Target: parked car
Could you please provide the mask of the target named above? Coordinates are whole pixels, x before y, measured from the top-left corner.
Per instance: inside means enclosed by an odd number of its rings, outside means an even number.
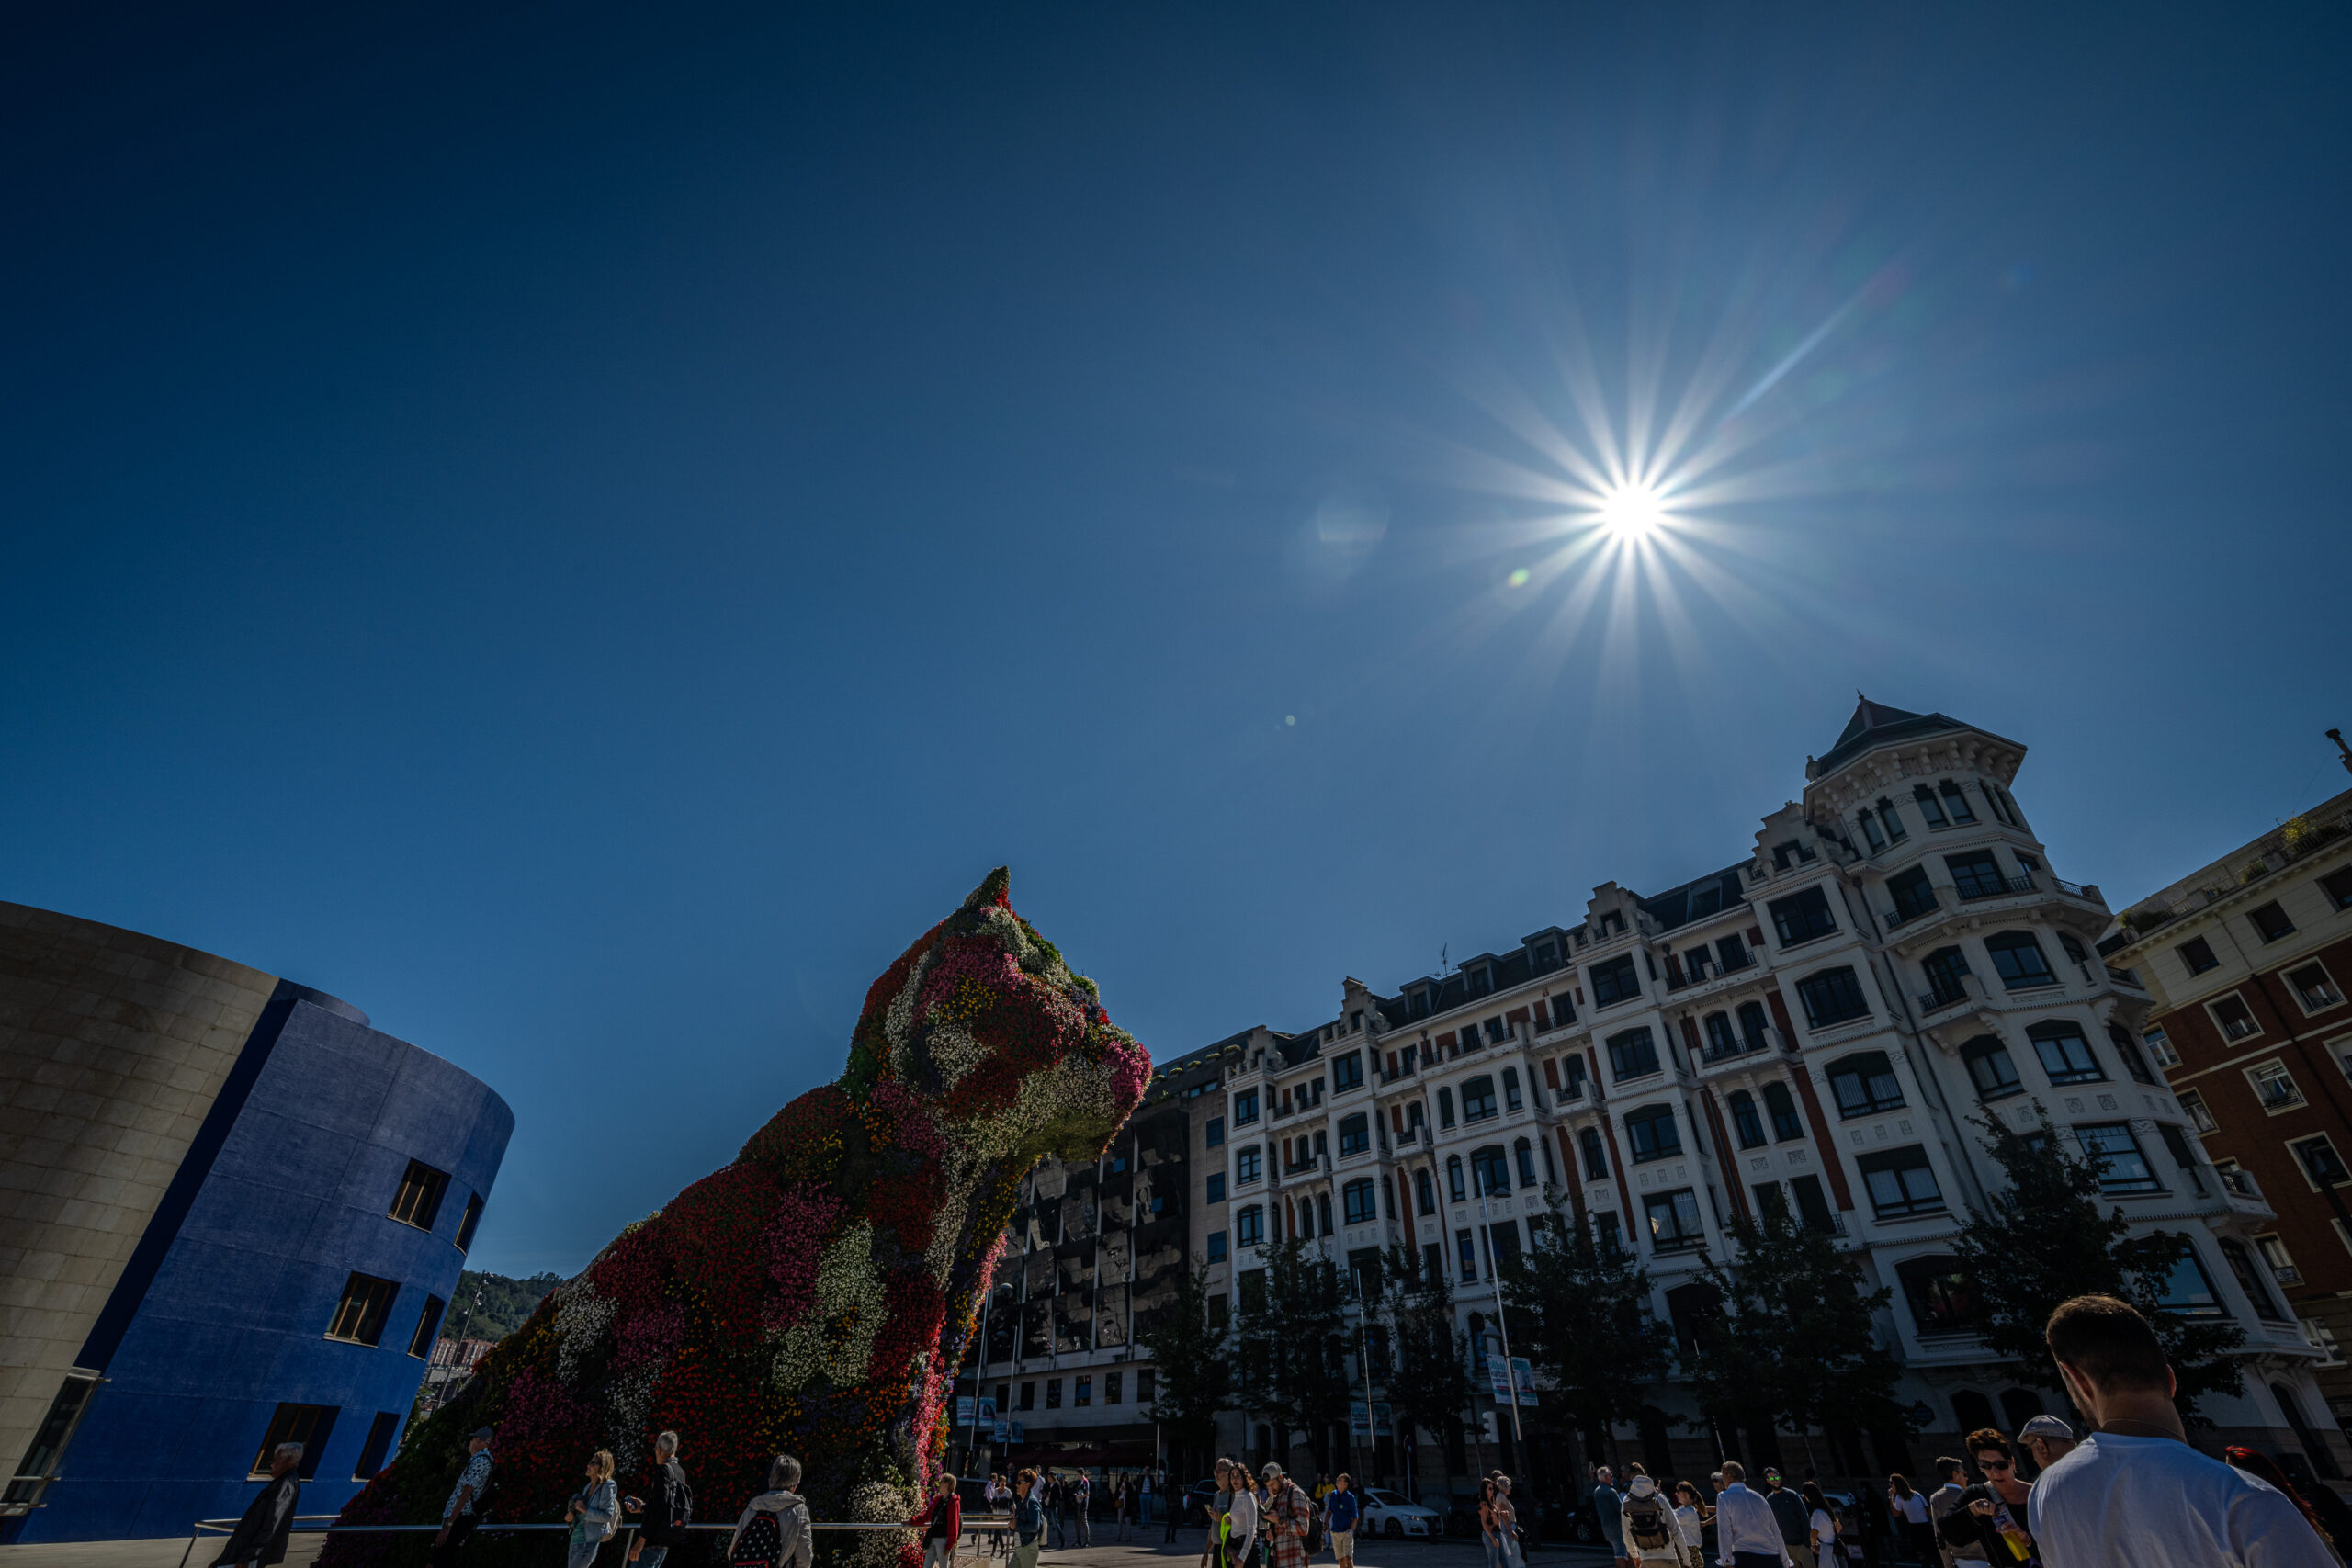
[[[1544,1502],[1533,1510],[1534,1518],[1540,1519],[1542,1538],[1555,1541],[1568,1541],[1580,1545],[1598,1545],[1602,1539],[1597,1513],[1588,1495],[1576,1500],[1573,1505],[1555,1499]],[[1529,1522],[1529,1511],[1522,1508],[1522,1519]]]
[[[1208,1510],[1218,1490],[1214,1477],[1197,1481],[1186,1489],[1181,1500],[1180,1520],[1183,1525],[1206,1527],[1209,1517]]]
[[[1443,1521],[1435,1511],[1412,1502],[1397,1493],[1376,1487],[1357,1488],[1361,1501],[1361,1515],[1356,1529],[1359,1535],[1375,1535],[1393,1540],[1409,1537],[1426,1539],[1441,1534]]]

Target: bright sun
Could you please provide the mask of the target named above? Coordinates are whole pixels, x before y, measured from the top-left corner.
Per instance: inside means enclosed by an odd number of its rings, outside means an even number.
[[[1659,492],[1645,483],[1626,483],[1614,487],[1602,496],[1597,512],[1600,522],[1611,534],[1630,543],[1650,535],[1664,519],[1665,502]]]

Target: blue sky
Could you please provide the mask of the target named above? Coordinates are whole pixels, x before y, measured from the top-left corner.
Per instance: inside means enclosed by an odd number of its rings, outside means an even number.
[[[1974,11],[1311,6],[1152,10],[592,7],[83,9],[0,52],[6,244],[0,248],[0,896],[182,940],[334,992],[496,1085],[520,1121],[476,1256],[488,1268],[571,1269],[838,1066],[865,986],[990,867],[1163,1059],[1259,1021],[1296,1028],[1329,1015],[1346,973],[1384,987],[1577,912],[1598,881],[1654,889],[1735,861],[1866,692],[1992,727],[2032,748],[2018,790],[2062,874],[2130,897],[2347,784],[2319,731],[2347,724],[2347,29],[2340,10]],[[1611,452],[1660,469],[1678,511],[1643,549],[1593,548],[1590,483]]]

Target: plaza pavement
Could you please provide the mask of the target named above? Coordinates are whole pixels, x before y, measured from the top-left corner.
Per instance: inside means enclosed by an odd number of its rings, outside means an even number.
[[[188,1568],[208,1565],[221,1539],[213,1535],[209,1551],[187,1553],[188,1539],[0,1546],[0,1568],[178,1568],[186,1553]],[[1148,1540],[1120,1543],[1110,1540],[1111,1527],[1097,1525],[1094,1543],[1087,1548],[1047,1549],[1041,1554],[1040,1568],[1192,1568],[1201,1556],[1202,1533],[1185,1530],[1175,1546],[1161,1544],[1159,1529],[1151,1529]],[[1474,1541],[1367,1540],[1360,1541],[1355,1568],[1485,1568],[1485,1551]],[[1600,1548],[1546,1546],[1529,1554],[1530,1568],[1596,1568],[1609,1560]],[[296,1534],[289,1544],[286,1568],[310,1568],[323,1542],[323,1536]],[[973,1558],[968,1551],[958,1561],[960,1568],[1002,1568],[1002,1557]],[[550,1537],[545,1555],[550,1568],[560,1564],[560,1537]],[[1329,1551],[1317,1554],[1310,1568],[1333,1568]],[[618,1568],[617,1553],[607,1550],[612,1568]]]

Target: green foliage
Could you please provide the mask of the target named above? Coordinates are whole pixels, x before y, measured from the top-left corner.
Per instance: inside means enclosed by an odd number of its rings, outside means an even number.
[[[1892,1353],[1878,1343],[1873,1319],[1892,1299],[1888,1288],[1866,1291],[1860,1264],[1827,1237],[1804,1227],[1784,1208],[1768,1212],[1760,1224],[1742,1216],[1728,1227],[1737,1253],[1731,1265],[1708,1258],[1702,1277],[1717,1296],[1715,1307],[1698,1330],[1687,1370],[1701,1405],[1719,1425],[1747,1424],[1758,1416],[1772,1416],[1801,1433],[1814,1427],[1851,1431],[1899,1429],[1906,1420],[1893,1394],[1900,1367]]]
[[[1151,1355],[1157,1371],[1156,1416],[1175,1442],[1197,1454],[1214,1447],[1216,1416],[1228,1405],[1230,1354],[1227,1335],[1212,1323],[1205,1265],[1180,1276],[1175,1299],[1161,1308],[1137,1338]]]
[[[2130,1303],[2149,1319],[2178,1381],[2177,1404],[2189,1414],[2203,1394],[2240,1393],[2242,1381],[2231,1353],[2244,1344],[2244,1331],[2231,1319],[2188,1319],[2163,1307],[2168,1276],[2192,1250],[2186,1235],[2160,1233],[2134,1238],[2121,1208],[2102,1204],[2106,1156],[2085,1155],[2044,1116],[2035,1134],[2021,1134],[1989,1117],[1977,1122],[2011,1185],[1984,1213],[1973,1212],[1953,1247],[1970,1281],[1977,1330],[1989,1349],[2018,1359],[2020,1379],[2064,1393],[2042,1333],[2049,1315],[2062,1302],[2080,1294],[2110,1294]]]
[[[1470,1399],[1467,1337],[1455,1330],[1449,1284],[1441,1269],[1432,1275],[1418,1272],[1417,1259],[1406,1247],[1392,1247],[1383,1271],[1387,1282],[1384,1293],[1390,1314],[1393,1362],[1385,1385],[1393,1415],[1416,1432],[1439,1439],[1459,1420]]]
[[[563,1282],[562,1275],[545,1273],[519,1279],[491,1273],[468,1270],[463,1272],[443,1319],[441,1337],[502,1340],[523,1325],[546,1294]]]
[[[1276,1424],[1279,1450],[1286,1447],[1290,1431],[1304,1430],[1319,1469],[1329,1468],[1329,1431],[1349,1417],[1350,1386],[1344,1359],[1350,1340],[1343,1314],[1350,1292],[1335,1266],[1295,1236],[1268,1248],[1260,1287],[1245,1291],[1236,1325],[1236,1363],[1240,1374],[1238,1392],[1245,1408],[1271,1416]]]
[[[1651,1279],[1629,1253],[1612,1253],[1598,1246],[1589,1224],[1544,1223],[1534,1225],[1534,1250],[1505,1265],[1501,1276],[1513,1344],[1551,1378],[1544,1400],[1578,1432],[1637,1419],[1643,1408],[1642,1385],[1663,1379],[1671,1351],[1672,1335],[1648,1310]]]

